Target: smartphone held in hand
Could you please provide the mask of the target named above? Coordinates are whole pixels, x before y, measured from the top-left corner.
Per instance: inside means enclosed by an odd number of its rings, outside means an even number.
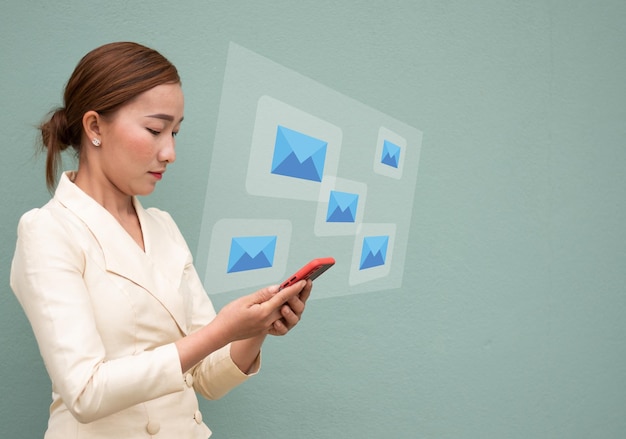
[[[335,259],[331,257],[325,257],[323,258],[317,258],[312,260],[287,279],[280,285],[280,289],[283,289],[300,281],[309,279],[314,280],[335,264]]]

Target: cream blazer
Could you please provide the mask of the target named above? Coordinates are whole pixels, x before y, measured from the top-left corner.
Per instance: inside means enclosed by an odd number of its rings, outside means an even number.
[[[182,374],[175,341],[205,325],[215,317],[215,310],[202,285],[192,263],[192,257],[181,233],[169,215],[157,209],[144,209],[136,198],[134,203],[142,228],[145,246],[145,253],[106,210],[72,183],[70,172],[62,176],[53,199],[42,208],[29,211],[20,219],[16,249],[11,269],[11,285],[31,324],[45,365],[51,379],[53,393],[46,439],[111,438],[208,438],[212,433],[203,422],[195,392],[209,399],[217,399],[248,378],[231,360],[229,345],[210,355],[186,374]],[[260,362],[259,357],[252,370],[257,372]]]

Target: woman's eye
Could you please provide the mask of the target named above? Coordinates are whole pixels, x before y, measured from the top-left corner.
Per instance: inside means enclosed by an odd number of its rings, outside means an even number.
[[[157,135],[161,133],[159,131],[148,128],[146,129],[152,134],[156,136]]]
[[[172,137],[176,137],[178,134],[178,132],[172,132]]]

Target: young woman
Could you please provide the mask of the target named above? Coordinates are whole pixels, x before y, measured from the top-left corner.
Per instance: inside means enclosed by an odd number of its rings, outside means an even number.
[[[61,151],[70,146],[78,152],[78,170],[61,174],[53,199],[41,208],[28,211],[19,222],[17,243],[11,271],[11,285],[31,324],[54,389],[46,439],[101,438],[208,438],[211,433],[198,409],[196,392],[210,399],[219,398],[259,370],[261,345],[267,335],[284,335],[299,322],[312,287],[310,280],[279,291],[274,285],[229,303],[217,315],[193,266],[191,253],[173,219],[160,209],[144,209],[135,196],[150,194],[175,158],[175,138],[183,119],[183,94],[177,69],[158,52],[135,43],[112,43],[93,50],[80,61],[65,88],[64,107],[57,109],[41,127],[43,145],[47,149],[46,178],[49,188],[55,186]]]

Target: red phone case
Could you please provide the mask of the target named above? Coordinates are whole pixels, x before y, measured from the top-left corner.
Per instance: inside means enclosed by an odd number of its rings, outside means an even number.
[[[280,289],[283,289],[301,280],[306,279],[314,280],[335,264],[335,259],[331,257],[327,257],[323,258],[318,258],[312,260],[301,268],[288,279],[281,284]]]

